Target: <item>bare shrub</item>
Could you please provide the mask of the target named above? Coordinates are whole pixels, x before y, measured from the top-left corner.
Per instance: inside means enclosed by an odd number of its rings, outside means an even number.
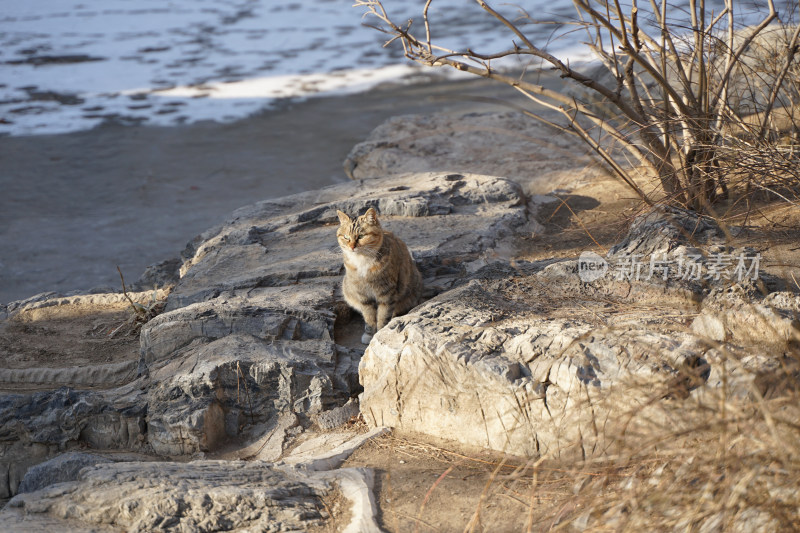
[[[519,7],[502,4],[497,9],[484,0],[475,0],[485,12],[508,28],[511,44],[506,50],[452,50],[438,45],[428,12],[435,0],[426,0],[420,16],[422,24],[394,21],[380,0],[357,0],[377,29],[391,36],[388,42],[401,41],[406,57],[427,66],[445,66],[508,84],[539,106],[557,112],[561,118],[554,121],[528,109],[526,114],[578,136],[596,152],[605,164],[649,205],[661,201],[711,213],[713,202],[728,195],[730,179],[756,189],[778,192],[784,185],[798,186],[795,107],[798,101],[798,64],[796,56],[800,26],[792,28],[777,22],[792,20],[798,9],[796,2],[788,2],[781,18],[772,0],[753,25],[744,26],[732,0],[725,0],[723,9],[715,14],[703,0],[692,0],[687,7],[667,10],[667,1],[627,2],[596,0],[573,0],[577,15],[568,28],[586,31],[587,44],[601,61],[610,77],[588,68],[574,66],[548,52],[546,44],[536,44],[525,30],[548,21],[539,21]],[[541,68],[550,68],[583,92],[556,91],[535,83],[532,77]],[[508,57],[524,58],[528,65],[520,75],[496,69],[492,63]],[[654,194],[642,188],[643,178],[656,178],[662,194]]]

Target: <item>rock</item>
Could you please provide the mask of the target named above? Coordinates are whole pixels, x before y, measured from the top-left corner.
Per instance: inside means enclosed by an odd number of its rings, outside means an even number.
[[[658,420],[660,399],[681,399],[722,385],[719,378],[725,356],[749,361],[748,368],[731,377],[728,384],[733,394],[747,394],[758,371],[770,368],[770,351],[740,331],[737,338],[755,344],[712,347],[703,336],[690,329],[680,315],[692,316],[707,295],[725,284],[724,279],[695,282],[674,277],[615,278],[609,274],[589,282],[582,281],[576,260],[519,267],[514,275],[504,274],[508,267],[479,270],[470,282],[436,297],[377,333],[360,362],[360,380],[365,389],[360,399],[362,414],[369,424],[413,431],[528,457],[608,454],[617,451],[616,444],[623,429],[632,439],[638,420]],[[647,215],[635,222],[627,239],[608,254],[607,261],[664,253],[677,260],[686,248],[685,228],[702,228],[707,246],[721,246],[716,228],[676,212]],[[768,301],[780,301],[786,312],[780,326],[784,343],[790,333],[788,312],[800,303],[797,295],[773,294]],[[758,332],[759,324],[740,317],[735,322]],[[709,306],[719,299],[712,295]]]
[[[603,173],[599,168],[587,168],[591,160],[586,155],[586,147],[576,138],[543,125],[538,121],[518,112],[484,112],[459,114],[445,113],[393,117],[375,129],[366,140],[356,145],[349,153],[344,163],[345,173],[354,180],[414,172],[450,172],[454,171],[507,177],[521,184],[528,194],[546,194],[558,189],[570,189]]]
[[[375,206],[385,226],[407,242],[425,277],[442,276],[455,261],[466,262],[492,252],[503,240],[508,239],[527,222],[524,196],[519,186],[508,179],[464,174],[416,173],[343,184],[323,189],[259,203],[236,211],[228,222],[206,232],[191,243],[185,250],[180,282],[171,293],[168,302],[168,310],[232,294],[236,291],[267,287],[298,287],[313,281],[336,290],[341,272],[341,253],[334,238],[337,222],[336,209],[355,214]],[[286,292],[288,297],[318,305],[319,298],[294,297],[294,290]]]
[[[9,318],[19,317],[29,321],[39,320],[67,313],[74,313],[91,308],[106,310],[130,306],[128,296],[136,303],[145,304],[154,296],[152,290],[141,292],[128,292],[127,298],[122,292],[77,294],[61,294],[53,292],[43,293],[24,300],[9,303],[6,307]],[[165,299],[168,291],[158,290],[154,293],[156,299]]]
[[[284,454],[286,448],[303,429],[297,416],[290,412],[284,412],[276,419],[267,424],[254,427],[251,431],[252,434],[262,434],[260,438],[245,447],[234,447],[233,451],[221,454],[217,457],[223,459],[278,461]],[[237,432],[238,428],[228,430],[230,434]]]
[[[332,301],[336,287],[333,282],[319,282],[312,280],[303,284],[280,287],[255,287],[248,291],[241,291],[203,302],[194,303],[155,317],[143,328],[140,340],[142,360],[148,366],[165,360],[178,351],[200,341],[210,342],[233,334],[250,334],[264,340],[273,341],[311,340],[332,341],[335,316],[333,309],[315,308]]]
[[[180,267],[182,263],[181,259],[176,257],[156,263],[147,267],[141,277],[130,287],[134,290],[144,291],[153,290],[158,287],[162,288],[176,285],[180,278]]]
[[[332,489],[331,477],[259,462],[213,461],[197,461],[192,463],[144,462],[99,464],[82,470],[78,480],[54,485],[37,491],[16,496],[0,514],[0,519],[7,529],[22,533],[32,531],[81,531],[91,528],[101,531],[256,531],[300,531],[323,525],[328,516],[321,499]]]
[[[351,392],[349,386],[357,380],[356,367],[345,360],[345,368],[338,364],[335,345],[329,341],[268,341],[249,335],[235,333],[211,342],[200,344],[188,351],[189,357],[178,357],[150,375],[154,383],[148,391],[148,440],[155,452],[164,455],[184,455],[217,449],[227,438],[239,435],[245,426],[268,423],[283,413],[291,413],[306,417],[345,403]]]
[[[49,291],[47,292],[40,293],[25,299],[12,302],[3,305],[3,314],[0,318],[7,319],[9,315],[21,308],[31,305],[36,305],[40,303],[54,298],[63,297],[60,293]]]
[[[648,257],[654,255],[665,255],[681,247],[708,244],[718,244],[723,236],[722,230],[711,220],[690,211],[672,207],[662,206],[636,218],[632,224],[625,238],[619,243],[611,248],[608,258],[631,256]],[[696,253],[701,253],[699,249],[695,248]]]
[[[96,454],[76,452],[69,452],[34,466],[28,470],[18,488],[18,493],[25,493],[39,490],[55,483],[76,480],[81,470],[86,467],[102,463],[113,462],[109,458]]]
[[[758,297],[755,287],[738,284],[729,287],[716,289],[704,299],[700,314],[696,317],[691,326],[694,332],[713,341],[746,344],[757,344],[778,351],[785,351],[788,344],[800,342],[800,323],[797,318],[800,311],[800,300],[795,293],[783,292],[773,292],[762,298]]]
[[[147,430],[146,416],[147,406],[140,398],[133,394],[110,398],[104,392],[78,391],[67,388],[62,388],[55,391],[43,391],[31,394],[14,394],[0,395],[0,447],[3,459],[0,463],[0,493],[8,497],[16,493],[20,482],[29,468],[80,442],[99,449],[141,450],[145,445]]]
[[[325,411],[312,417],[312,419],[320,429],[327,430],[341,426],[348,422],[352,417],[357,416],[360,412],[358,402],[351,398],[345,405]]]
[[[351,517],[349,524],[343,529],[341,533],[382,533],[377,521],[378,508],[373,491],[374,485],[374,474],[371,470],[362,468],[338,469],[332,474],[336,476],[341,493],[353,504],[350,511]]]
[[[135,447],[143,424],[146,407],[142,405],[138,410],[133,403],[118,402],[116,406],[103,394],[90,391],[77,391],[67,388],[62,388],[55,391],[44,391],[29,395],[13,394],[0,396],[0,436],[5,442],[15,437],[24,436],[28,441],[62,447],[69,442],[82,438],[99,447],[108,448],[120,447],[131,448]],[[113,423],[121,425],[121,431],[112,436],[101,429]],[[99,427],[92,427],[96,423]]]
[[[377,427],[366,433],[354,435],[350,432],[342,432],[324,433],[317,435],[313,435],[305,440],[296,447],[282,460],[287,464],[301,465],[310,470],[326,471],[338,468],[356,449],[369,440],[388,433],[388,429],[384,427]]]
[[[282,413],[294,413],[305,426],[313,419],[329,425],[325,412],[343,405],[358,392],[357,363],[362,351],[337,344],[344,341],[350,315],[340,294],[342,263],[335,239],[336,209],[355,214],[373,205],[380,210],[383,224],[408,242],[431,291],[443,290],[465,278],[463,263],[478,261],[504,247],[527,222],[525,202],[519,187],[508,180],[485,176],[428,173],[345,184],[239,209],[227,222],[198,238],[185,250],[181,279],[168,296],[167,311],[145,324],[141,334],[141,372],[149,378],[148,442],[159,455],[183,455],[215,450],[230,438],[242,436],[243,427],[271,426]]]
[[[58,447],[51,444],[33,443],[29,441],[20,439],[2,444],[2,463],[0,463],[0,498],[6,499],[16,494],[19,486],[29,468],[46,460],[58,453]]]
[[[296,456],[293,465],[277,465],[260,461],[128,462],[113,462],[101,456],[80,453],[66,454],[36,467],[26,478],[26,490],[12,499],[0,514],[5,529],[21,533],[45,531],[222,531],[303,531],[323,525],[330,519],[331,507],[323,501],[336,487],[350,503],[349,521],[342,530],[355,533],[380,531],[377,525],[377,507],[372,493],[373,473],[369,469],[357,468],[317,471],[324,467],[341,463],[357,446],[386,430],[377,430],[365,435],[345,435],[346,442],[335,450],[338,454]]]
[[[631,303],[631,310],[618,312],[608,322],[601,317],[607,313],[606,303],[589,297],[563,296],[545,272],[508,280],[475,281],[436,298],[377,333],[361,361],[360,374],[364,390],[361,400],[362,414],[371,425],[382,425],[423,433],[527,457],[568,454],[575,451],[587,455],[605,453],[612,442],[604,432],[611,429],[620,413],[629,413],[645,406],[654,389],[667,397],[672,382],[681,377],[680,368],[697,366],[700,359],[689,335],[667,334],[641,322],[641,310]],[[633,386],[638,383],[648,383],[647,390]]]

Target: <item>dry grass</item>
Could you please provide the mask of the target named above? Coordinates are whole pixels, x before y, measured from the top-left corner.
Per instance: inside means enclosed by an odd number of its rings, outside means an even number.
[[[550,457],[526,460],[451,444],[436,444],[422,436],[378,438],[371,450],[356,457],[355,464],[375,467],[383,476],[380,491],[383,526],[389,531],[684,531],[796,531],[800,526],[800,401],[796,371],[798,352],[795,348],[784,366],[766,380],[756,375],[743,396],[741,388],[698,389],[688,399],[664,401],[616,435],[619,453],[581,460]],[[734,370],[738,364],[732,359],[726,367]]]
[[[755,389],[748,398],[737,398],[723,390],[705,391],[686,401],[664,402],[659,406],[660,416],[638,421],[636,434],[619,435],[623,451],[616,456],[581,463],[579,467],[564,468],[571,473],[573,493],[567,496],[571,509],[565,510],[566,499],[548,505],[546,501],[538,501],[532,514],[531,530],[539,530],[556,516],[558,528],[567,526],[581,530],[644,531],[686,530],[691,531],[791,531],[800,526],[800,454],[800,419],[796,391],[786,392],[766,401]],[[536,494],[542,480],[551,480],[551,473],[531,467],[533,474],[532,492]]]

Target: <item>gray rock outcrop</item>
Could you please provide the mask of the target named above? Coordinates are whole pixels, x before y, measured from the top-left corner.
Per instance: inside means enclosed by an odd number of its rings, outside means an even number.
[[[198,461],[189,463],[159,462],[134,462],[101,464],[83,469],[79,480],[55,484],[37,491],[16,496],[2,513],[3,527],[20,533],[38,531],[74,531],[76,524],[83,524],[83,530],[106,531],[300,531],[323,524],[328,516],[321,499],[333,488],[327,476],[259,462],[214,461]]]
[[[31,394],[12,394],[0,395],[0,448],[3,452],[0,464],[0,498],[14,495],[29,468],[81,443],[99,449],[121,449],[139,451],[146,448],[147,430],[147,406],[141,397],[126,390],[113,391],[110,395],[105,391],[80,391],[64,387],[53,391],[42,391]]]
[[[410,430],[528,457],[608,454],[616,451],[615,444],[625,430],[635,434],[636,420],[659,419],[658,405],[665,399],[681,399],[721,385],[721,370],[727,357],[744,361],[752,372],[733,372],[726,386],[747,396],[757,374],[777,365],[776,358],[799,333],[792,319],[800,300],[796,294],[774,293],[766,297],[750,294],[749,305],[728,304],[729,312],[716,319],[725,288],[751,284],[709,275],[714,256],[702,255],[692,260],[704,264],[706,274],[696,280],[673,272],[649,276],[646,267],[639,277],[612,273],[587,283],[580,278],[577,261],[565,261],[541,268],[535,265],[480,270],[469,283],[434,298],[376,334],[360,363],[362,413],[370,424]],[[606,260],[618,264],[636,257],[645,267],[654,256],[670,262],[674,269],[695,247],[725,249],[713,224],[685,212],[654,212],[635,222],[627,239],[609,253]],[[714,341],[736,340],[722,347]],[[772,327],[765,329],[759,324],[767,319]]]
[[[110,458],[92,453],[68,452],[30,468],[27,472],[19,485],[18,493],[25,493],[42,489],[52,484],[57,483],[77,480],[81,469],[101,463],[113,462]]]
[[[342,264],[335,238],[336,210],[359,214],[370,206],[379,208],[383,224],[408,242],[430,290],[441,290],[465,277],[464,265],[498,249],[528,221],[524,199],[517,184],[500,178],[454,174],[417,174],[396,178],[349,183],[239,209],[228,222],[201,235],[185,252],[181,279],[167,299],[167,311],[147,323],[141,333],[141,361],[152,382],[148,390],[148,442],[161,455],[181,455],[216,449],[225,439],[238,436],[243,426],[271,425],[287,411],[298,415],[302,424],[325,411],[345,404],[358,390],[357,366],[362,347],[341,345],[348,329],[364,327],[350,321],[350,314],[340,295]]]
[[[344,171],[353,180],[416,172],[464,172],[506,177],[520,183],[528,194],[547,194],[557,189],[570,189],[604,173],[601,169],[591,166],[586,146],[576,138],[548,126],[519,112],[451,113],[400,116],[389,119],[370,133],[369,137],[351,150],[344,163]]]
[[[364,324],[345,305],[340,294],[342,263],[335,237],[336,209],[355,214],[376,206],[386,227],[407,241],[422,271],[429,295],[456,286],[490,257],[509,253],[516,233],[528,223],[527,209],[519,185],[499,177],[427,173],[348,183],[317,191],[259,203],[236,211],[229,220],[192,241],[183,255],[180,278],[166,300],[166,311],[149,321],[141,330],[139,356],[103,363],[110,368],[124,364],[124,371],[96,373],[96,365],[87,364],[71,369],[71,386],[49,390],[37,381],[38,392],[0,395],[0,429],[3,460],[0,464],[0,496],[13,496],[28,467],[83,444],[99,450],[131,450],[163,456],[191,457],[230,446],[253,450],[240,458],[279,459],[290,440],[312,424],[322,428],[337,426],[352,408],[334,411],[359,393],[358,365],[364,346],[357,342]],[[127,305],[122,294],[63,297],[48,295],[10,306],[7,320],[13,321],[27,313],[66,313],[79,308],[83,313],[102,302]],[[41,369],[25,369],[32,376]],[[92,390],[78,388],[91,382]]]

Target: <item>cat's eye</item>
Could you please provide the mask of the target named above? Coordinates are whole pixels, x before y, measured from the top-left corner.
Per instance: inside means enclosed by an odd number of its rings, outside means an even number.
[[[349,242],[350,241],[350,237],[346,235],[343,235],[341,236],[344,240]]]

